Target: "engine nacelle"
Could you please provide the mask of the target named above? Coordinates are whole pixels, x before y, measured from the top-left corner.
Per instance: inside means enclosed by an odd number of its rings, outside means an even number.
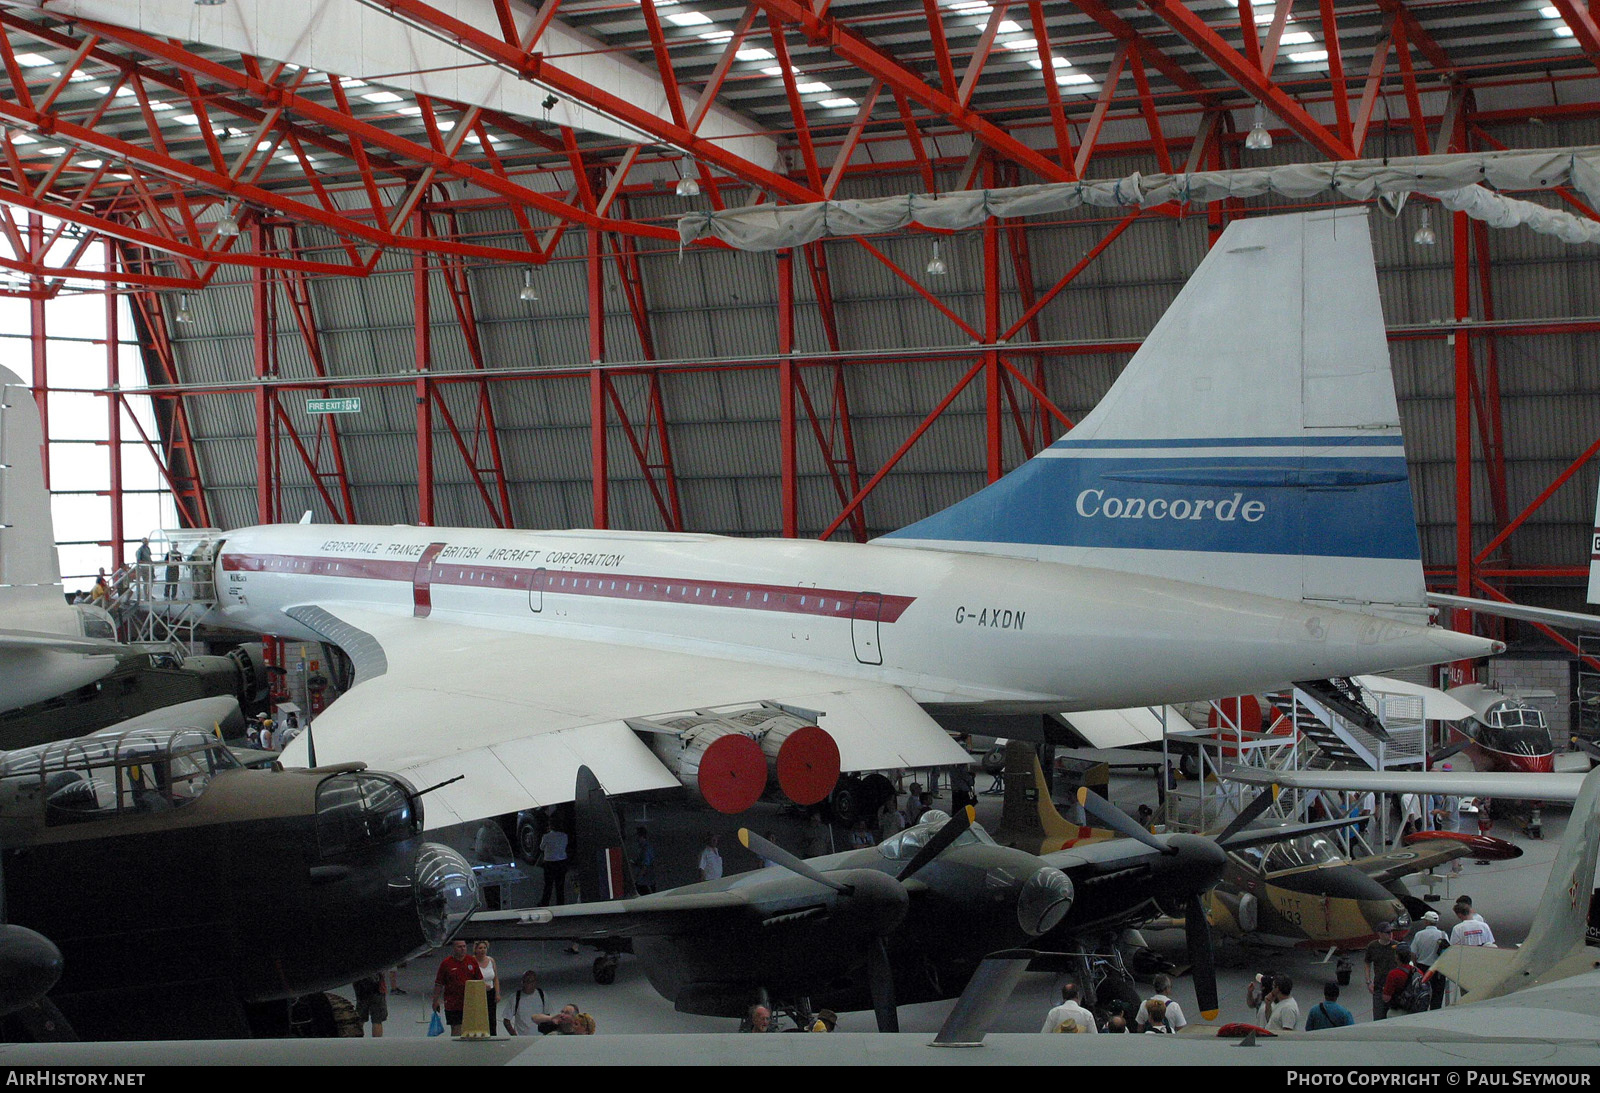
[[[764,706],[736,716],[739,720],[759,729],[761,749],[768,762],[769,777],[775,780],[786,796],[797,805],[808,806],[826,800],[839,781],[841,765],[839,750],[831,735],[810,720],[778,708]]]
[[[735,814],[745,811],[761,797],[767,782],[767,762],[756,740],[718,718],[696,717],[674,720],[692,722],[676,731],[651,731],[647,737],[651,748],[683,785],[720,813]]]
[[[840,754],[835,740],[812,720],[766,701],[755,706],[734,710],[703,710],[690,714],[657,719],[630,719],[629,724],[646,735],[654,752],[685,785],[720,812],[741,813],[757,800],[769,782],[775,781],[789,799],[799,805],[812,805],[827,799],[840,777]]]

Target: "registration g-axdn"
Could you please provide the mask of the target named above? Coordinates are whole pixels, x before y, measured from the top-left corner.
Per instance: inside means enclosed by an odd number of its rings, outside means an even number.
[[[1493,654],[1498,644],[1431,626],[1366,215],[1354,209],[1246,220],[1229,226],[1099,405],[1053,446],[965,501],[866,545],[683,534],[292,525],[243,528],[222,537],[217,556],[220,620],[236,628],[337,645],[353,662],[355,685],[315,723],[318,761],[363,760],[426,785],[465,773],[429,810],[434,823],[465,821],[571,799],[577,767],[588,764],[611,794],[687,785],[725,811],[747,807],[772,779],[800,803],[820,800],[843,772],[966,763],[939,723],[965,718],[1138,706],[1270,690],[1292,681],[1353,675]],[[305,761],[303,739],[285,757]]]

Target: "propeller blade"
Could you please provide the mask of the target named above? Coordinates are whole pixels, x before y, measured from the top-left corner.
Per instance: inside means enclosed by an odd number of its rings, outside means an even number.
[[[1077,792],[1078,804],[1097,821],[1105,826],[1164,854],[1171,855],[1178,853],[1177,848],[1158,840],[1134,820],[1104,798],[1082,787]]]
[[[1469,747],[1474,741],[1468,737],[1442,748],[1431,752],[1429,758],[1431,762],[1436,762],[1450,758]]]
[[[1200,894],[1191,894],[1186,901],[1185,929],[1188,957],[1192,970],[1197,1000],[1203,1019],[1207,1021],[1215,1020],[1219,1011],[1218,990],[1212,933]]]
[[[834,881],[810,866],[803,860],[764,838],[742,827],[737,834],[741,844],[759,856],[808,879],[842,894],[850,894],[853,890],[850,886]]]
[[[1279,828],[1249,830],[1236,834],[1225,843],[1218,840],[1225,850],[1231,851],[1251,846],[1279,842],[1322,831],[1354,826],[1366,822],[1368,818],[1359,816],[1325,820]]]
[[[892,970],[885,940],[880,937],[870,943],[867,954],[870,991],[879,1032],[898,1033],[899,1029]]]
[[[934,860],[971,826],[975,819],[975,809],[969,805],[948,820],[900,871],[896,879],[903,882]]]
[[[1227,825],[1222,832],[1215,836],[1215,840],[1220,844],[1226,843],[1228,839],[1246,827],[1265,812],[1276,799],[1279,792],[1279,786],[1275,783],[1268,786]]]

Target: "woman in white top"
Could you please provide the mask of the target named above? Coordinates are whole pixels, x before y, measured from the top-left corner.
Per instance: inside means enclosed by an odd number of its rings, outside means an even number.
[[[499,988],[495,962],[489,955],[489,942],[480,939],[474,946],[474,956],[481,971],[486,990],[488,1024],[491,1037],[495,1034]]]

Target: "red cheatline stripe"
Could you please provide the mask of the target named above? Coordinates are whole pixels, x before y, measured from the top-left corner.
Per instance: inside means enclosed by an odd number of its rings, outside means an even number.
[[[895,623],[916,597],[876,594],[857,602],[862,593],[844,590],[589,571],[531,570],[434,560],[430,574],[430,585],[490,588],[527,591],[533,588],[536,573],[544,574],[542,591],[547,595],[574,595],[648,602],[679,603],[830,617],[870,619],[875,612],[880,623]],[[363,558],[277,555],[224,554],[223,570],[412,582],[418,560],[386,560]]]

